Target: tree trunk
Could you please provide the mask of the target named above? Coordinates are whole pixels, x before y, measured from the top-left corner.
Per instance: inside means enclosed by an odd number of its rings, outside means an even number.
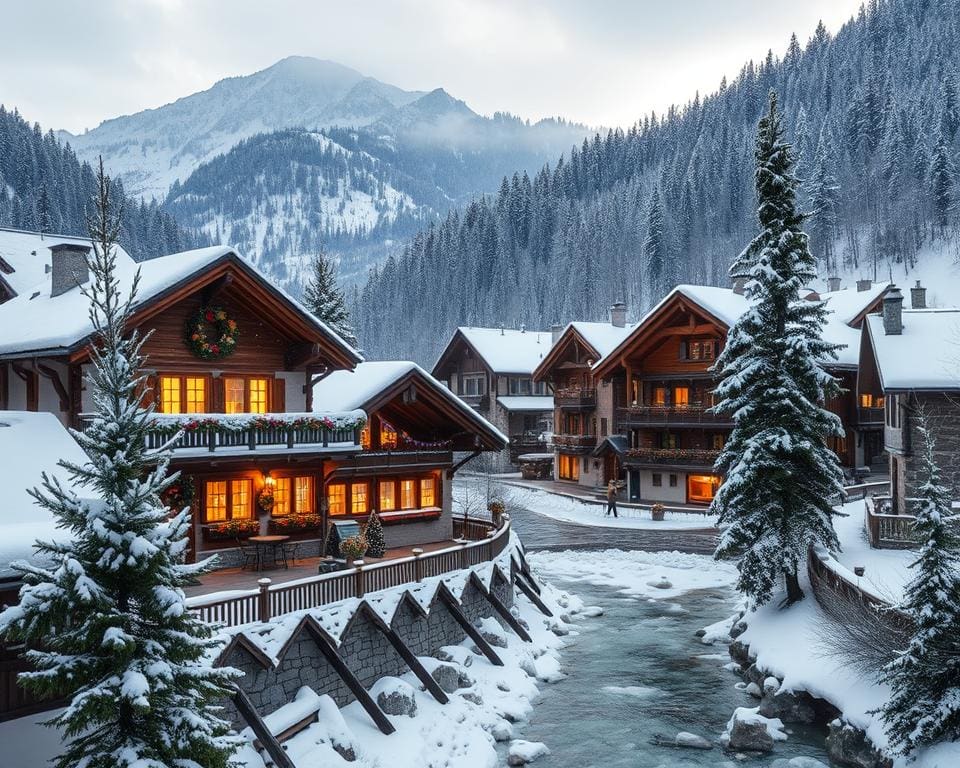
[[[798,574],[796,571],[790,573],[785,573],[785,577],[787,592],[787,596],[784,602],[784,607],[794,604],[804,598],[804,593],[800,586]]]

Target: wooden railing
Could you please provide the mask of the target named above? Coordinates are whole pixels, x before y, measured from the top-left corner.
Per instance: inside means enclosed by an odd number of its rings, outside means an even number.
[[[554,393],[554,402],[556,407],[565,408],[587,408],[596,406],[596,390],[572,387],[558,389]]]
[[[185,430],[173,450],[205,450],[211,452],[233,452],[239,450],[255,450],[268,447],[285,447],[289,449],[309,446],[328,447],[332,445],[360,445],[358,433],[352,429],[304,428],[275,427],[277,428],[219,429]],[[147,448],[159,449],[170,437],[166,432],[160,430],[146,434]]]
[[[685,406],[679,406],[635,405],[617,409],[618,424],[639,426],[646,425],[656,426],[665,425],[678,425],[687,424],[691,425],[732,426],[733,422],[729,415],[713,413],[708,406],[701,403],[692,403]]]
[[[257,589],[223,598],[198,596],[188,599],[188,606],[205,621],[230,626],[267,621],[276,616],[291,612],[304,610],[421,580],[425,578],[438,576],[493,560],[506,549],[510,538],[509,519],[505,517],[498,529],[485,520],[454,520],[454,533],[463,538],[463,542],[442,550],[423,554],[416,551],[412,556],[375,564],[359,564],[346,570],[275,585],[268,579],[260,579]]]
[[[912,515],[901,515],[895,514],[892,496],[874,496],[864,498],[865,510],[865,527],[869,535],[870,543],[873,548],[901,549],[908,549],[916,546],[916,539],[913,530],[913,525],[916,518]],[[916,500],[907,498],[905,502],[909,504]]]
[[[598,438],[594,435],[554,434],[552,440],[554,446],[565,448],[587,448],[595,446]]]
[[[885,408],[865,407],[857,406],[857,424],[872,424],[883,425],[885,420]]]
[[[636,448],[627,450],[626,454],[628,462],[703,467],[712,467],[719,455],[720,451],[704,449],[664,449]]]

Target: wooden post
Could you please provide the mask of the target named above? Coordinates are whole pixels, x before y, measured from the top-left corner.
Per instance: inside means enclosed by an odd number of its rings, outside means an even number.
[[[270,578],[265,577],[258,580],[259,591],[258,600],[258,617],[261,622],[266,622],[270,620],[271,616],[269,596],[269,589],[272,582]]]
[[[464,535],[459,542],[461,547],[459,551],[459,561],[461,570],[468,567],[467,556],[466,558],[468,541]]]
[[[423,580],[422,563],[421,557],[423,553],[423,549],[418,547],[411,550],[414,557],[414,564],[415,578],[418,582]]]
[[[278,768],[295,768],[294,764],[276,737],[269,729],[246,694],[236,684],[231,684],[233,688],[232,698],[238,712],[251,729]]]
[[[364,585],[364,573],[363,569],[364,563],[363,559],[359,559],[352,562],[355,569],[355,593],[357,597],[361,597],[365,594]]]

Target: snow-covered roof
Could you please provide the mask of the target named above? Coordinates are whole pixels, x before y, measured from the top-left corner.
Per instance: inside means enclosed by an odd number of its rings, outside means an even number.
[[[872,346],[883,390],[908,390],[917,389],[940,390],[960,390],[960,309],[942,309],[902,310],[902,334],[889,336],[884,332],[883,319],[881,315],[869,315],[866,320],[869,339]]]
[[[5,489],[4,503],[0,505],[0,579],[15,577],[9,563],[18,560],[30,560],[34,558],[33,544],[38,539],[48,540],[67,537],[66,533],[56,527],[55,520],[50,512],[38,506],[26,490],[40,485],[42,471],[60,480],[65,486],[69,485],[69,475],[56,464],[61,459],[80,464],[87,462],[87,456],[59,420],[52,413],[40,412],[0,411],[0,486]]]
[[[854,321],[888,289],[888,284],[875,284],[866,292],[847,289],[819,294],[820,299],[824,301],[829,312],[823,335],[825,340],[845,346],[837,351],[837,361],[830,361],[830,365],[845,366],[857,366],[859,356],[859,331],[850,325]],[[644,316],[637,324],[630,328],[621,342],[617,344],[594,365],[596,369],[616,350],[623,346],[633,331],[641,329],[647,321],[658,313],[662,307],[676,295],[682,295],[695,303],[729,328],[733,326],[750,305],[746,297],[730,288],[683,284],[677,286]]]
[[[492,328],[459,327],[458,330],[491,370],[498,374],[531,374],[552,346],[552,337],[550,332],[546,332]]]
[[[629,324],[623,327],[615,326],[608,322],[596,322],[574,321],[568,324],[568,328],[573,327],[596,351],[600,357],[605,356],[630,334],[634,326]]]
[[[315,411],[349,411],[366,408],[382,393],[409,373],[416,372],[425,381],[433,385],[432,390],[439,396],[452,405],[468,419],[494,434],[505,443],[509,441],[507,437],[418,364],[407,361],[372,361],[360,363],[353,371],[337,370],[324,377],[313,387],[313,407]]]
[[[28,231],[5,228],[0,228],[0,280],[10,286],[17,295],[21,295],[33,289],[45,280],[49,281],[48,269],[51,263],[50,247],[59,244],[76,244],[90,246],[91,242],[88,238]],[[117,251],[118,262],[133,263],[133,260],[123,248],[118,246]],[[3,263],[14,271],[8,273],[3,267]]]
[[[94,332],[88,314],[89,301],[78,286],[57,296],[51,296],[51,280],[47,277],[27,291],[0,306],[0,355],[15,355],[27,352],[46,353],[61,352],[81,342]],[[213,246],[158,257],[138,264],[127,257],[117,259],[116,274],[122,291],[128,290],[139,267],[140,279],[134,310],[149,303],[156,297],[180,283],[212,267],[222,259],[233,258],[299,311],[307,322],[319,328],[360,360],[360,355],[331,329],[237,254],[235,250],[226,246]]]
[[[554,407],[554,401],[552,396],[501,396],[496,399],[502,407],[509,411],[525,411],[529,412],[548,411],[552,411]]]

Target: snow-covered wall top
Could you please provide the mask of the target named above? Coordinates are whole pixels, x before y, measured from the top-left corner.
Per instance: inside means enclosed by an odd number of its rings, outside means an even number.
[[[888,336],[884,331],[883,318],[877,314],[867,317],[867,325],[883,388],[889,390],[925,389],[955,391],[960,389],[960,309],[927,309],[923,310],[902,310],[902,334]]]
[[[493,328],[460,327],[458,330],[494,373],[505,374],[531,375],[552,346],[552,335],[548,332]]]

